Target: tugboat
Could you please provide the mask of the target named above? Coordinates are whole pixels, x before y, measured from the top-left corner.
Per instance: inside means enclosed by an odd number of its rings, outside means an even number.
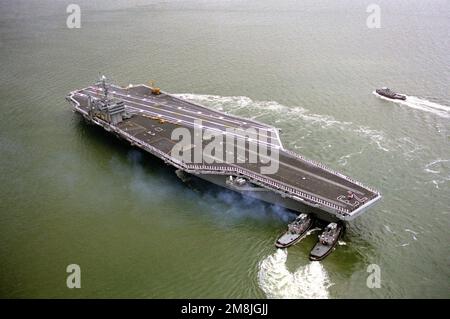
[[[319,240],[313,248],[310,253],[310,260],[314,261],[318,261],[322,260],[331,253],[333,249],[336,245],[339,239],[343,232],[344,227],[340,224],[334,222],[327,225],[323,232],[319,236]]]
[[[312,217],[308,214],[302,213],[291,223],[288,226],[288,230],[283,234],[279,237],[275,244],[276,247],[281,248],[286,248],[293,245],[302,239],[303,237],[312,225],[313,221]]]
[[[395,92],[386,87],[384,87],[380,89],[376,89],[376,93],[387,98],[394,99],[402,100],[406,100],[406,96]]]

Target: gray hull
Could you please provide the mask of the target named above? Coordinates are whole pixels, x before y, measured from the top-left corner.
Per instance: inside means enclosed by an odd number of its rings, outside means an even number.
[[[160,159],[179,170],[242,194],[284,207],[291,210],[315,215],[319,219],[330,221],[340,220],[347,221],[354,219],[382,197],[378,192],[338,172],[332,170],[319,163],[307,159],[283,147],[276,128],[251,120],[225,114],[176,97],[161,91],[155,95],[152,88],[142,85],[135,86],[128,89],[105,83],[103,78],[101,83],[82,89],[71,92],[67,97],[76,112],[80,113],[86,120],[99,126]],[[226,154],[231,144],[233,156],[239,153],[234,141],[240,141],[248,146],[248,154],[262,154],[251,149],[255,147],[268,147],[275,151],[276,157],[271,163],[277,163],[277,170],[265,170],[267,166],[262,159],[252,162],[247,155],[230,161],[207,161],[213,157],[201,158],[197,161],[190,158],[191,151],[200,155],[210,142],[207,138],[196,139],[173,154],[175,142],[171,134],[176,130],[181,128],[191,136],[197,136],[198,130],[219,132],[219,135],[227,137],[222,145],[222,153]],[[246,129],[259,130],[269,139],[265,141],[246,136]],[[244,180],[250,187],[235,185],[226,182],[230,175],[232,179]],[[179,157],[180,152],[188,157]]]
[[[218,175],[209,175],[201,174],[197,175],[191,174],[200,179],[228,189],[246,196],[260,200],[268,203],[277,205],[288,209],[298,213],[305,213],[314,215],[318,219],[330,222],[334,222],[339,220],[336,216],[327,213],[319,209],[315,209],[310,206],[304,205],[299,202],[287,197],[283,197],[283,195],[264,188],[252,189],[254,190],[246,189],[241,189],[231,186],[226,183],[226,176]]]
[[[340,226],[339,234],[337,236],[333,243],[329,245],[325,245],[321,243],[318,241],[311,251],[309,256],[310,260],[314,261],[318,261],[322,260],[330,254],[335,248],[339,240],[339,239],[342,235],[344,230],[343,226]]]

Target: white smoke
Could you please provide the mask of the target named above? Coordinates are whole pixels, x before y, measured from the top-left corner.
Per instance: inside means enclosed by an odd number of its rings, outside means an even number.
[[[291,221],[295,218],[296,214],[282,207],[265,203],[258,199],[227,190],[205,192],[202,196],[205,199],[200,202],[208,205],[208,210],[213,213],[225,218],[230,222],[248,218],[261,221],[274,221],[286,223]]]

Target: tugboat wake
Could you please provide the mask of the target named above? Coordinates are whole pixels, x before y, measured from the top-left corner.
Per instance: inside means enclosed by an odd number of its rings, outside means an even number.
[[[285,298],[300,299],[310,298],[317,299],[325,299],[329,298],[329,293],[328,289],[332,284],[325,269],[320,262],[314,261],[304,266],[299,267],[295,272],[290,272],[287,268],[286,263],[288,254],[287,249],[278,249],[275,253],[268,256],[259,263],[258,282],[260,287],[264,292],[268,298],[281,299]]]

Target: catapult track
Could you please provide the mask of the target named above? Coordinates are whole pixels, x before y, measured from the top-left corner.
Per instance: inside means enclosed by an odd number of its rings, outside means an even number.
[[[122,138],[182,171],[214,182],[220,179],[219,184],[229,176],[241,176],[256,186],[276,194],[281,198],[281,204],[289,202],[288,208],[305,212],[305,209],[331,220],[351,220],[382,197],[378,192],[340,173],[334,171],[317,162],[308,160],[297,154],[284,148],[279,137],[277,129],[259,122],[225,114],[181,99],[164,92],[158,95],[152,95],[150,86],[138,85],[127,89],[108,84],[108,90],[113,97],[124,101],[126,110],[133,116],[114,125],[105,120],[90,114],[88,98],[101,98],[102,90],[100,86],[92,86],[72,92],[66,97],[75,110],[89,121]],[[170,152],[174,144],[169,134],[176,128],[182,127],[192,131],[197,124],[195,120],[201,120],[203,128],[223,132],[228,128],[256,128],[266,130],[270,136],[266,144],[279,150],[279,171],[272,174],[261,174],[259,164],[237,163],[188,163],[172,156]],[[349,191],[356,196],[347,197]],[[236,138],[246,138],[237,134]]]

